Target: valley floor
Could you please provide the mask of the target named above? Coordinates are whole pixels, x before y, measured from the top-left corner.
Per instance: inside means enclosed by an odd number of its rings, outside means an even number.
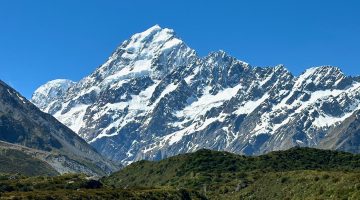
[[[360,199],[360,172],[344,172],[326,171],[300,170],[299,171],[279,172],[271,172],[263,173],[259,172],[239,173],[235,173],[236,179],[228,179],[224,176],[234,177],[234,173],[230,175],[223,174],[218,178],[218,182],[214,181],[208,182],[208,185],[204,184],[203,188],[197,191],[186,189],[182,189],[169,186],[149,188],[134,187],[130,188],[114,188],[99,181],[89,180],[83,175],[65,175],[53,177],[30,177],[2,176],[0,183],[0,199],[37,199],[41,200],[56,199],[105,199],[146,200],[150,199],[157,200],[191,200],[224,199],[228,200],[237,199],[257,199],[261,200],[272,199],[315,199],[319,200],[336,199],[346,199],[353,200]]]
[[[354,200],[360,199],[360,155],[334,151],[305,148],[293,148],[285,151],[273,152],[262,156],[250,157],[223,152],[207,150],[200,150],[194,153],[179,155],[159,161],[140,161],[132,164],[119,171],[95,181],[83,174],[69,174],[54,176],[49,175],[33,176],[25,176],[17,174],[0,175],[0,199],[94,199],[167,200],[233,200],[237,199],[274,200],[300,200],[304,199],[313,200],[343,199]]]

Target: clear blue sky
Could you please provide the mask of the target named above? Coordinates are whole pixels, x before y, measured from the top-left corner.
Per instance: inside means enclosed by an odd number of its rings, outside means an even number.
[[[0,79],[4,80],[28,98],[38,86],[50,80],[60,78],[66,78],[76,81],[89,74],[97,67],[102,64],[118,45],[134,33],[142,31],[156,24],[174,29],[181,38],[202,56],[211,51],[222,49],[230,54],[255,66],[272,66],[283,63],[295,76],[310,66],[329,65],[340,66],[344,72],[350,75],[360,75],[360,2],[355,0],[338,1],[324,0],[285,0],[281,1],[277,0],[270,1],[266,0],[221,0],[217,1],[205,0],[181,0],[177,1],[143,0],[120,1],[100,0],[38,0],[34,1],[26,0],[0,0]]]

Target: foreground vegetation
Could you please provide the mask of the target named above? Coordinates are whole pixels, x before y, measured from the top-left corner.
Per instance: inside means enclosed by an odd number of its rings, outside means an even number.
[[[99,181],[90,179],[84,175],[78,174],[68,174],[66,175],[50,177],[49,176],[27,177],[19,175],[0,175],[0,199],[35,199],[39,200],[60,199],[128,199],[132,200],[153,199],[153,200],[160,199],[180,200],[185,199],[192,199],[199,200],[206,199],[204,196],[195,191],[183,189],[179,190],[167,187],[159,187],[135,188],[124,189],[108,187]]]
[[[249,176],[241,181],[247,182],[247,187],[245,187],[241,190],[237,192],[236,191],[218,195],[214,195],[226,199],[296,199],[300,200],[305,199],[321,199],[325,200],[330,199],[341,199],[355,200],[360,198],[360,173],[327,171],[314,171],[309,170],[305,171],[275,172],[266,173],[259,175],[253,177]]]
[[[147,199],[182,199],[186,200],[195,199],[333,199],[360,199],[360,156],[347,153],[306,148],[294,148],[286,151],[274,152],[263,156],[251,157],[242,156],[229,153],[206,150],[201,150],[195,153],[180,155],[156,162],[144,161],[137,162],[110,176],[97,180],[92,180],[85,176],[79,174],[56,176],[45,176],[29,177],[18,175],[0,175],[0,199],[7,199]]]
[[[102,180],[105,184],[110,185],[115,188],[134,187],[143,187],[166,186],[177,188],[188,188],[195,189],[211,199],[323,199],[346,199],[350,198],[359,199],[360,179],[360,155],[355,155],[348,153],[307,148],[293,148],[286,151],[273,152],[266,155],[251,157],[242,156],[225,152],[221,152],[206,150],[201,150],[194,153],[181,155],[177,156],[157,162],[143,161],[135,163],[116,173]],[[321,188],[322,195],[317,190]],[[323,179],[320,177],[329,177]]]
[[[207,198],[201,197],[198,193],[192,192],[193,193],[184,190],[165,189],[161,188],[159,189],[113,189],[81,190],[65,190],[45,191],[23,192],[17,192],[5,193],[0,199],[34,199],[38,200],[61,199],[97,199],[101,200],[105,199],[112,200],[116,199],[133,200],[154,200],[163,199],[170,200],[203,199]]]

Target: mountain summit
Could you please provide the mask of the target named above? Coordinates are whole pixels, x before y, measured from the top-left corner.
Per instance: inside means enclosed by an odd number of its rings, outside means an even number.
[[[40,109],[53,115],[96,148],[101,154],[125,164],[141,159],[157,160],[181,153],[190,152],[203,148],[227,151],[251,155],[298,146],[304,146],[347,150],[353,152],[360,152],[359,148],[352,145],[359,141],[359,136],[338,133],[336,126],[350,127],[341,123],[347,123],[349,116],[353,119],[360,107],[360,83],[358,78],[349,77],[343,74],[340,69],[330,66],[310,68],[298,77],[293,76],[283,65],[264,68],[254,67],[233,57],[222,51],[214,52],[203,58],[199,56],[178,37],[173,30],[156,26],[141,33],[137,33],[120,45],[105,63],[88,76],[77,82],[65,81],[61,84],[47,83],[34,93],[32,100]],[[342,139],[335,139],[341,134]]]

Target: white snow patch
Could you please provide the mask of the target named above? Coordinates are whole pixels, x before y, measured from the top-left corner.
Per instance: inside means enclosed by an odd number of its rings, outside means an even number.
[[[219,119],[218,117],[217,117],[213,117],[215,118],[210,118],[205,120],[200,127],[196,127],[195,130],[198,131],[204,130],[206,127],[213,123],[220,120]]]
[[[320,128],[325,127],[329,127],[334,126],[343,121],[352,115],[352,112],[346,114],[341,117],[336,117],[324,114],[321,115],[314,120],[313,123],[314,126]]]
[[[18,93],[15,93],[18,98],[20,99],[23,104],[26,104],[25,99],[17,94]]]
[[[234,113],[238,115],[245,114],[249,114],[251,113],[267,99],[269,98],[269,95],[266,93],[260,98],[254,101],[250,101],[246,102],[241,106],[239,106],[239,107]]]
[[[116,128],[121,129],[121,127],[125,126],[128,122],[132,121],[136,116],[141,116],[145,115],[149,112],[155,107],[153,106],[148,106],[149,102],[150,99],[152,95],[159,83],[160,82],[157,82],[147,88],[143,91],[138,94],[140,95],[133,95],[131,100],[127,102],[121,102],[113,104],[106,104],[106,111],[110,110],[108,109],[115,110],[123,110],[128,107],[128,113],[125,117],[117,119],[117,120],[103,130],[101,132],[98,136],[91,140],[90,143],[94,142],[99,139],[103,137],[109,137],[119,134],[116,132],[109,134],[109,130],[110,130],[115,127]]]
[[[186,107],[181,111],[178,111],[176,114],[177,117],[181,117],[184,116],[188,119],[194,119],[199,116],[203,115],[209,110],[212,108],[217,107],[221,105],[226,101],[229,100],[236,95],[238,91],[243,87],[240,84],[232,88],[227,88],[221,91],[220,91],[215,95],[210,94],[211,87],[206,87],[205,90],[204,95],[199,98]]]
[[[153,104],[153,106],[156,106],[163,97],[168,94],[175,90],[178,86],[178,84],[170,83],[172,84],[170,84],[165,88],[157,99]]]
[[[261,87],[265,84],[272,78],[273,74],[274,73],[271,74],[265,79],[259,83],[259,87]]]
[[[75,132],[78,133],[81,127],[85,126],[83,118],[86,112],[86,110],[88,107],[88,105],[78,105],[70,109],[66,114],[62,115],[60,111],[54,114],[55,117],[60,121],[66,125]]]
[[[180,130],[165,136],[163,138],[164,141],[168,141],[168,144],[171,145],[178,142],[179,141],[185,136],[189,133],[191,133],[195,128],[195,124],[193,124],[188,127],[184,129]]]
[[[303,83],[305,80],[310,81],[308,80],[307,80],[310,76],[314,74],[314,72],[318,69],[315,67],[313,68],[307,69],[304,73],[299,76],[295,83],[294,88],[300,88],[303,84]]]

